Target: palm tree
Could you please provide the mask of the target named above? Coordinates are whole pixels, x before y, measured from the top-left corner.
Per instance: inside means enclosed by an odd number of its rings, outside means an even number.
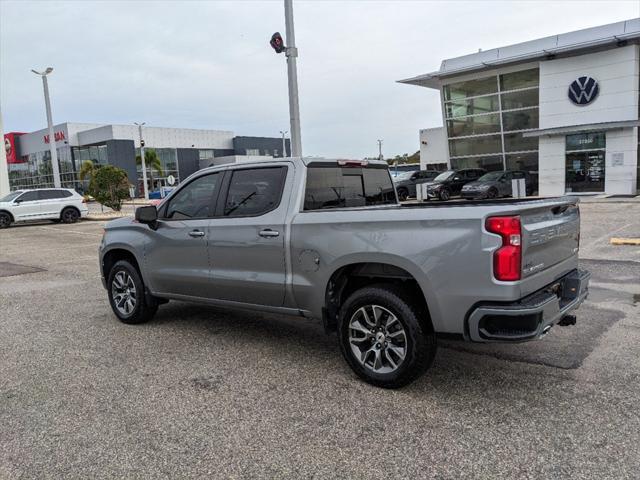
[[[162,164],[160,159],[154,149],[149,148],[145,150],[145,165],[149,173],[150,182],[152,189],[154,184],[153,179],[153,171],[155,170],[159,176],[164,176],[162,168]],[[141,165],[141,156],[137,154],[136,159],[136,165]]]

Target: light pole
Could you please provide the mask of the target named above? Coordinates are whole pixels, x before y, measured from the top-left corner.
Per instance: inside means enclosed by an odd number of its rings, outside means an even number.
[[[60,173],[57,154],[56,143],[52,118],[48,85],[47,76],[49,74],[53,71],[53,67],[49,67],[43,72],[39,72],[33,69],[31,71],[42,78],[44,91],[46,111],[49,135],[49,142],[53,175],[54,187],[61,188]]]
[[[145,201],[149,199],[149,195],[148,191],[147,180],[146,164],[144,152],[144,141],[142,135],[142,126],[145,125],[145,122],[140,123],[134,122],[134,124],[138,126],[139,134],[140,147],[141,165],[143,177],[143,189]]]
[[[0,136],[3,140],[3,144],[0,150],[0,198],[5,196],[5,195],[9,194],[10,188],[8,173],[8,163],[7,161],[4,140],[2,117],[1,110],[0,112]]]
[[[383,160],[382,149],[382,145],[383,141],[382,139],[378,139],[377,141],[379,149],[379,160]]]
[[[293,12],[292,0],[284,0],[286,32],[286,47],[285,54],[287,58],[290,119],[291,141],[291,157],[302,157],[301,142],[301,136],[299,106],[296,58],[297,60],[298,52],[295,43]]]
[[[282,142],[283,154],[283,158],[287,156],[286,148],[286,144],[285,135],[289,132],[287,131],[280,131],[280,132],[282,136]]]

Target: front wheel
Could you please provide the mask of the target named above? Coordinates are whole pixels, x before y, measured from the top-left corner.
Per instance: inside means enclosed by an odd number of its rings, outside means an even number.
[[[144,293],[144,286],[140,274],[132,264],[125,260],[119,260],[112,268],[109,273],[107,285],[109,302],[114,313],[123,323],[132,324],[138,324],[143,323],[151,319],[155,314],[158,308],[157,304],[151,305],[148,304]]]
[[[440,191],[439,196],[440,200],[445,201],[449,200],[450,198],[450,193],[448,189],[444,188]]]
[[[436,350],[435,334],[424,329],[419,319],[420,315],[419,311],[400,289],[390,285],[380,285],[362,288],[353,293],[345,302],[340,311],[339,320],[339,337],[342,354],[349,365],[358,376],[369,383],[384,388],[398,388],[408,384],[425,372],[433,362]]]
[[[399,201],[406,201],[408,198],[408,190],[404,188],[402,188],[398,190],[398,197]]]

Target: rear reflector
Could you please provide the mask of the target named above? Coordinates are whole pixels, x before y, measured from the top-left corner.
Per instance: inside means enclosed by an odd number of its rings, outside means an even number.
[[[502,246],[494,252],[494,276],[497,280],[504,281],[513,281],[521,279],[521,260],[522,256],[521,235],[521,225],[519,216],[501,216],[499,217],[489,217],[486,221],[486,228],[489,232],[500,235],[502,239]]]

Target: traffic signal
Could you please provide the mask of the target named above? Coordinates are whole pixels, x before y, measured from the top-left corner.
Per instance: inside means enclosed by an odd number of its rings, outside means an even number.
[[[142,138],[140,141],[142,147],[143,147],[145,146],[145,142]]]
[[[282,53],[286,48],[284,44],[283,38],[279,32],[275,32],[272,36],[270,42],[271,47],[275,50],[276,53]]]

